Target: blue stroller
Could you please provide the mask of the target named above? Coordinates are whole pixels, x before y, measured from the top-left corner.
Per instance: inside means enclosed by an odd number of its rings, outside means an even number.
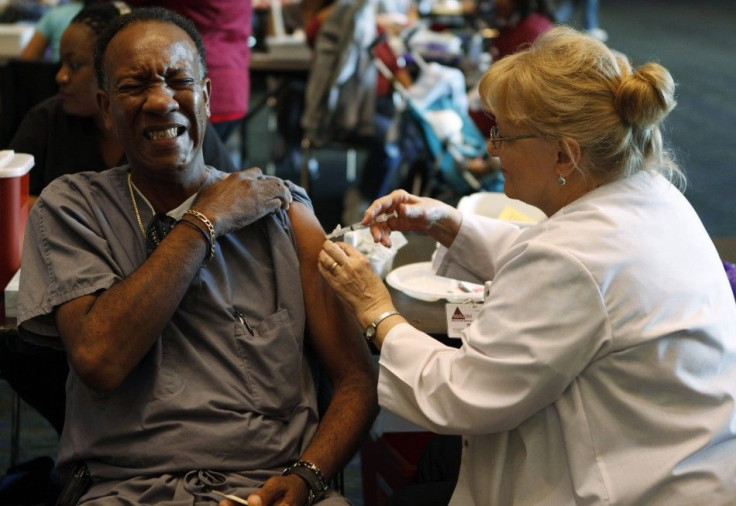
[[[492,173],[481,178],[476,177],[467,167],[467,161],[476,158],[483,158],[486,154],[486,140],[468,113],[467,99],[464,76],[460,70],[435,63],[426,63],[417,55],[413,55],[420,69],[420,74],[411,88],[407,89],[394,81],[388,68],[379,60],[373,60],[379,70],[394,83],[395,90],[401,95],[403,102],[398,108],[395,129],[396,136],[409,167],[403,186],[413,194],[428,196],[449,200],[480,191],[503,191],[503,179],[500,173]]]

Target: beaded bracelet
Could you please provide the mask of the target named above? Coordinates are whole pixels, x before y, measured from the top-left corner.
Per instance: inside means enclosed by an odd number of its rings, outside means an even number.
[[[215,252],[216,237],[214,227],[208,218],[200,212],[193,209],[189,209],[184,214],[184,216],[192,216],[204,224],[209,234],[209,238],[200,227],[188,221],[185,222],[195,226],[204,234],[208,241],[209,247],[209,252],[207,257],[204,262],[205,264],[211,261],[214,256]]]

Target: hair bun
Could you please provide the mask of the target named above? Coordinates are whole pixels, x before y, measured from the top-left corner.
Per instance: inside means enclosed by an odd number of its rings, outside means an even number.
[[[615,97],[615,107],[619,114],[626,123],[632,126],[642,128],[648,128],[656,125],[662,121],[676,105],[674,80],[668,71],[658,63],[648,63],[636,69],[631,73],[624,73]]]

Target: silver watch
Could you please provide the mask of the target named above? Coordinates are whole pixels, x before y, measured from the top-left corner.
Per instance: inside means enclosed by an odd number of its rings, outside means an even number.
[[[372,344],[376,334],[377,328],[380,323],[387,318],[391,316],[400,314],[398,311],[394,310],[392,311],[388,311],[381,314],[364,330],[364,337],[368,342]]]

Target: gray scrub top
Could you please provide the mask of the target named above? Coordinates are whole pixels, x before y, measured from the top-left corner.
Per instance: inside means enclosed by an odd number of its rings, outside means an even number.
[[[236,232],[218,238],[214,259],[199,271],[160,338],[117,390],[103,396],[87,389],[72,369],[67,382],[66,422],[60,444],[59,466],[84,459],[95,477],[112,479],[204,469],[227,471],[252,471],[256,479],[263,477],[258,471],[282,467],[299,456],[313,435],[318,421],[312,363],[304,349],[305,311],[294,239],[288,215],[282,210]],[[60,177],[43,191],[29,218],[24,246],[19,305],[19,325],[24,335],[45,336],[59,341],[52,311],[65,301],[106,289],[128,276],[146,260],[146,246],[136,220],[126,179],[127,165],[99,173],[86,172]],[[290,185],[295,200],[312,206],[303,189]],[[153,218],[150,208],[139,205],[144,225]],[[227,174],[210,169],[210,178],[223,178]],[[156,311],[156,307],[141,307],[140,311]]]

